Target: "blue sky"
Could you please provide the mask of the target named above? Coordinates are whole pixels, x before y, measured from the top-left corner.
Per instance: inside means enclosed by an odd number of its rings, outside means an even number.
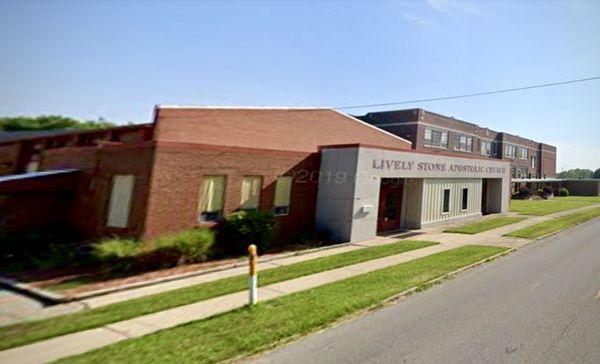
[[[498,1],[466,2],[439,0],[401,2],[303,1],[232,2],[118,1],[4,1],[0,2],[0,115],[61,114],[81,118],[104,118],[121,123],[149,121],[154,104],[293,106],[334,106],[399,101],[499,89],[600,75],[600,1]],[[493,96],[405,105],[400,108],[418,107],[552,144],[559,148],[558,169],[579,167],[600,168],[600,81]],[[351,110],[355,114],[394,107]]]

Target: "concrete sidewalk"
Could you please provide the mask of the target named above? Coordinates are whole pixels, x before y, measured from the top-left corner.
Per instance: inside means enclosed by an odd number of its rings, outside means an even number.
[[[62,336],[0,352],[0,362],[15,363],[36,363],[47,362],[82,353],[127,339],[139,337],[242,307],[247,303],[247,290],[188,305],[177,307],[92,329]],[[434,228],[422,230],[422,235],[412,236],[407,239],[436,241],[440,244],[399,254],[302,277],[259,288],[259,300],[264,301],[388,267],[465,245],[482,244],[518,248],[532,241],[527,239],[502,237],[502,234],[557,217],[576,212],[572,210],[542,217],[531,217],[521,222],[474,235],[444,233],[442,228]],[[290,257],[268,263],[269,267],[291,264],[296,262],[377,245],[387,244],[399,240],[398,236],[393,235],[370,240],[357,245],[353,244],[299,256]],[[220,278],[246,273],[246,268],[216,272],[217,278],[210,279],[209,275],[194,277],[205,282]],[[168,282],[181,284],[184,282]],[[203,283],[196,281],[192,284]]]
[[[307,252],[293,253],[283,253],[271,256],[259,263],[262,270],[360,249],[368,247],[386,244],[405,239],[434,241],[439,243],[493,245],[514,248],[519,248],[528,243],[527,239],[504,237],[503,234],[553,218],[563,216],[578,211],[598,206],[594,205],[544,216],[525,216],[527,220],[477,234],[470,235],[442,232],[447,228],[454,225],[449,225],[384,236],[379,236],[373,239],[356,243],[349,243],[315,249]],[[115,303],[192,286],[234,276],[246,274],[248,269],[245,265],[204,273],[200,272],[196,275],[148,285],[140,287],[122,290],[69,303],[45,307],[33,302],[29,305],[23,306],[17,302],[18,306],[7,315],[3,315],[0,309],[0,326],[53,317],[84,310],[88,308],[96,308]],[[516,213],[487,215],[475,221],[495,218],[501,216],[516,216]],[[28,307],[20,311],[19,307]]]
[[[150,334],[158,331],[205,318],[241,307],[247,304],[247,290],[236,293],[222,296],[200,302],[146,315],[96,328],[62,336],[0,352],[0,362],[13,364],[28,363],[44,363],[79,354],[124,340]],[[259,288],[259,300],[264,301],[356,276],[455,248],[467,244],[456,244],[448,243],[428,247],[393,256],[386,257],[294,279]]]

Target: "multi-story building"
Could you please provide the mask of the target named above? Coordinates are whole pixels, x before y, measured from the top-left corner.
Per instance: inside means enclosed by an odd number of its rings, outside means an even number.
[[[556,147],[504,132],[499,132],[467,122],[421,109],[408,109],[391,111],[369,113],[358,118],[380,128],[412,142],[412,149],[417,151],[464,157],[486,157],[510,162],[512,178],[553,178],[556,174]]]
[[[293,241],[293,237],[315,230],[328,232],[337,241],[358,241],[372,238],[377,234],[402,229],[417,228],[475,218],[487,213],[499,213],[508,211],[510,192],[510,164],[503,160],[431,154],[432,147],[422,151],[414,150],[412,142],[333,109],[244,108],[179,106],[158,106],[152,124],[108,129],[94,132],[65,131],[54,135],[8,135],[0,145],[4,152],[5,175],[0,177],[0,233],[63,224],[71,225],[86,238],[115,235],[148,238],[195,227],[212,227],[237,210],[272,211],[277,219],[277,234],[281,242]],[[423,131],[432,139],[432,131]]]

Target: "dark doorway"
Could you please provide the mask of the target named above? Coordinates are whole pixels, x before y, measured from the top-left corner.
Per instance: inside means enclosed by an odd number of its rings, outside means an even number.
[[[404,180],[399,178],[382,178],[380,188],[377,233],[382,232],[400,229],[400,221],[402,201],[403,187]]]
[[[488,213],[487,209],[488,201],[488,180],[486,179],[482,179],[482,189],[481,202],[482,200],[481,211],[483,215],[489,214]]]

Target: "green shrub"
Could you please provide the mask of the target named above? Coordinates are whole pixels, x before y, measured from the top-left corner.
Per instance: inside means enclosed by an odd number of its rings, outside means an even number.
[[[154,243],[154,253],[164,256],[168,260],[175,256],[178,262],[184,261],[190,263],[194,263],[206,261],[211,255],[214,242],[214,233],[207,229],[196,229],[179,232],[175,234],[166,235],[156,239]]]
[[[115,239],[105,240],[93,246],[92,255],[96,260],[105,264],[109,271],[145,271],[173,266],[182,263],[192,263],[206,261],[211,255],[214,242],[214,235],[212,231],[204,229],[195,229],[167,235],[141,243],[131,239]]]
[[[276,217],[272,212],[260,211],[241,211],[232,214],[224,221],[219,230],[219,248],[224,252],[230,254],[245,254],[248,245],[253,244],[257,245],[259,252],[263,252],[268,251],[271,247],[276,225]]]
[[[558,196],[564,197],[568,197],[570,193],[569,194],[569,190],[563,187],[558,190]]]
[[[140,244],[132,239],[110,239],[101,241],[93,246],[92,251],[92,256],[97,260],[103,262],[132,258],[140,253]]]

